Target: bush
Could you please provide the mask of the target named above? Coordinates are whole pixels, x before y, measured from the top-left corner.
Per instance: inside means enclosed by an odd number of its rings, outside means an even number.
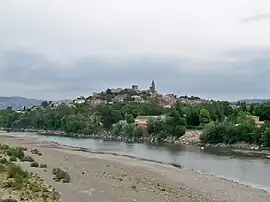
[[[0,150],[5,150],[9,149],[9,145],[5,144],[0,144]]]
[[[0,164],[7,164],[8,162],[8,161],[5,157],[0,159]]]
[[[34,162],[34,161],[33,157],[32,157],[28,155],[24,156],[21,160],[21,161],[26,162]]]
[[[140,138],[144,136],[145,131],[142,127],[138,126],[134,128],[133,135],[138,138]]]
[[[270,147],[270,128],[266,128],[262,136],[263,143],[265,147]]]
[[[19,150],[27,151],[27,148],[25,147],[16,147],[16,149],[21,149]]]
[[[210,123],[205,126],[205,127],[202,134],[201,133],[200,139],[201,139],[203,143],[218,144],[216,143],[230,142],[230,141],[234,134],[233,126],[230,124],[222,124]]]
[[[17,200],[13,199],[0,199],[0,202],[19,202]]]
[[[178,137],[180,137],[184,135],[186,131],[186,127],[181,125],[177,125],[176,127],[175,125],[175,135]]]
[[[47,164],[40,164],[40,168],[47,168]]]
[[[39,164],[38,163],[34,161],[35,162],[33,162],[29,165],[32,167],[39,167]]]
[[[19,148],[8,148],[6,152],[7,155],[10,156],[14,156],[20,159],[22,159],[24,156],[25,155],[23,150]]]
[[[260,131],[258,131],[258,129],[254,127],[252,122],[249,122],[249,120],[245,121],[243,121],[235,126],[231,123],[223,122],[225,123],[210,123],[206,125],[200,138],[201,138],[202,142],[206,143],[215,144],[219,143],[232,144],[239,142],[253,143],[257,143],[260,138]]]
[[[5,172],[5,170],[6,170],[4,165],[2,164],[0,164],[0,173]]]
[[[59,168],[54,168],[52,174],[56,175],[55,176],[54,180],[58,182],[60,182],[60,181],[64,183],[69,183],[71,180],[71,178],[69,174],[65,171]]]
[[[28,173],[25,171],[19,166],[15,164],[12,163],[8,165],[7,168],[8,178],[15,178],[15,179],[19,177],[25,178],[28,177]]]
[[[17,161],[17,157],[13,156],[11,156],[9,160],[14,162]]]
[[[32,154],[36,154],[40,156],[43,154],[38,150],[36,149],[32,149],[31,152]]]

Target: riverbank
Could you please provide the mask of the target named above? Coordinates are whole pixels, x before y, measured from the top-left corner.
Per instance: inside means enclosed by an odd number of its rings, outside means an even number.
[[[74,138],[81,138],[100,139],[106,141],[120,141],[130,143],[139,143],[158,144],[163,143],[171,145],[183,145],[202,146],[205,148],[221,148],[230,150],[234,153],[232,156],[236,155],[240,155],[248,157],[253,157],[270,159],[270,152],[269,148],[262,148],[257,145],[253,145],[244,143],[239,143],[231,145],[227,145],[222,143],[216,144],[206,144],[202,145],[200,138],[202,131],[200,130],[189,130],[182,136],[178,138],[177,137],[169,136],[162,140],[163,141],[158,141],[155,137],[149,136],[151,137],[132,138],[128,138],[124,136],[115,136],[105,132],[98,134],[85,135],[83,134],[68,134],[63,131],[50,131],[31,129],[21,129],[17,130],[7,129],[3,130],[2,128],[2,132],[8,131],[11,132],[18,132],[33,133],[48,136],[56,136]]]
[[[138,160],[125,157],[106,154],[96,154],[80,151],[77,149],[62,146],[39,140],[35,138],[27,137],[19,138],[4,136],[0,135],[0,143],[7,143],[13,146],[23,146],[29,149],[36,148],[43,154],[35,157],[39,163],[47,163],[49,172],[45,172],[41,169],[31,168],[25,168],[40,175],[47,183],[52,185],[61,194],[61,201],[69,202],[70,201],[116,201],[120,202],[133,201],[149,202],[150,201],[161,201],[180,202],[188,201],[192,202],[207,201],[224,201],[237,202],[270,201],[270,197],[268,193],[225,180],[212,176],[199,174],[188,170],[175,168],[173,166]],[[55,167],[60,167],[67,170],[71,177],[71,183],[67,184],[58,183],[53,181],[51,171]]]
[[[157,139],[156,135],[151,135],[147,137],[134,138],[136,137],[131,138],[125,137],[127,136],[114,135],[106,131],[103,131],[97,134],[90,134],[84,135],[86,134],[71,133],[67,133],[63,131],[46,130],[28,129],[13,129],[10,128],[6,129],[2,129],[2,131],[13,132],[24,132],[37,133],[42,135],[53,136],[67,137],[78,138],[89,138],[107,140],[119,141],[135,143],[145,143],[143,142],[152,143],[163,143],[178,144],[197,145],[197,146],[201,144],[200,138],[200,134],[203,132],[199,130],[188,130],[183,136],[179,137],[169,136],[163,139]]]

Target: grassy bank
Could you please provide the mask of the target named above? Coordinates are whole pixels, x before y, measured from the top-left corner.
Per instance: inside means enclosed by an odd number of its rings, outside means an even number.
[[[40,201],[55,202],[59,201],[59,195],[52,187],[47,185],[37,174],[28,172],[23,169],[20,165],[22,163],[28,163],[32,167],[38,166],[33,157],[26,155],[24,151],[28,149],[21,147],[13,148],[6,144],[0,144],[0,201],[10,201],[14,202],[19,201]]]

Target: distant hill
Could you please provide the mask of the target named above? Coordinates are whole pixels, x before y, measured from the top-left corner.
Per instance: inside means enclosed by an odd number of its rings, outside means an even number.
[[[270,99],[242,99],[244,100],[235,101],[234,103],[240,102],[243,103],[243,102],[251,104],[249,103],[257,103],[270,102]]]
[[[13,110],[23,109],[25,105],[25,107],[30,108],[30,107],[40,105],[43,100],[29,99],[30,98],[21,97],[17,97],[13,96],[15,97],[0,97],[0,110],[5,109],[8,107],[12,107]]]

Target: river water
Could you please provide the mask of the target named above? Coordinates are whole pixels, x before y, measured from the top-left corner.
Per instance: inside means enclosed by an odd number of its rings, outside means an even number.
[[[126,143],[115,141],[102,141],[95,139],[79,139],[55,136],[35,135],[27,133],[8,133],[11,135],[22,136],[29,135],[37,137],[42,140],[53,141],[63,145],[65,145],[84,148],[94,152],[104,152],[122,154],[152,160],[161,161],[165,163],[173,163],[181,165],[185,168],[194,170],[203,173],[211,174],[248,185],[257,188],[264,189],[270,192],[270,181],[268,177],[270,176],[270,160],[257,158],[244,157],[237,156],[236,158],[232,158],[232,152],[226,149],[206,148],[202,151],[200,148],[191,146],[167,145],[152,145],[132,143]]]

